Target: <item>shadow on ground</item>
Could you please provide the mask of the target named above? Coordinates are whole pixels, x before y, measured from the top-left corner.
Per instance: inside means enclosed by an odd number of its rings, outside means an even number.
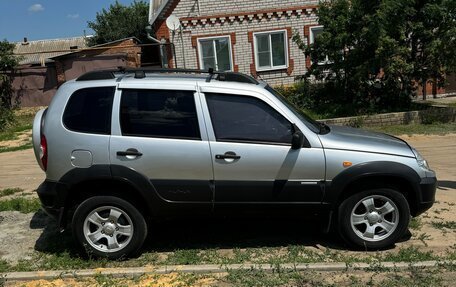
[[[456,189],[456,181],[440,180],[438,182],[438,189],[446,190],[449,189]]]
[[[35,250],[47,253],[58,253],[67,252],[73,255],[80,255],[80,252],[72,239],[71,233],[67,231],[61,233],[57,225],[57,222],[43,211],[40,210],[34,214],[30,222],[30,229],[43,229],[42,233],[35,243]]]
[[[241,248],[284,247],[291,245],[296,245],[320,248],[329,248],[337,250],[347,250],[351,249],[334,233],[324,234],[315,220],[281,219],[246,220],[236,219],[210,219],[200,218],[200,219],[180,221],[172,220],[156,223],[152,223],[148,237],[142,249],[142,253],[149,252],[172,252],[176,250],[197,249],[222,249]],[[85,257],[85,255],[73,240],[70,230],[60,233],[53,219],[49,218],[42,212],[37,212],[29,225],[33,228],[44,228],[42,233],[36,242],[35,249],[44,253],[55,254],[66,252],[75,257]],[[411,235],[409,231],[401,241],[407,241]]]
[[[276,247],[292,245],[315,246],[319,245],[336,249],[346,249],[340,239],[336,236],[322,233],[318,224],[314,221],[306,220],[288,219],[276,220],[278,219],[248,220],[234,219],[212,220],[203,219],[199,222],[174,221],[164,222],[156,224],[149,237],[145,245],[145,250],[151,250],[168,252],[177,249],[188,249],[197,248],[201,249],[216,248],[228,249],[233,248]]]

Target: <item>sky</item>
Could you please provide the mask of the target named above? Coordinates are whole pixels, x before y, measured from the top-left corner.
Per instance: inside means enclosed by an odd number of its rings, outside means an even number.
[[[79,36],[83,36],[85,29],[87,36],[94,32],[87,27],[87,21],[95,21],[96,13],[101,11],[103,8],[108,9],[110,5],[116,1],[112,0],[79,0],[75,1],[65,0],[0,0],[0,41],[5,39],[11,42],[22,41],[25,36],[30,40],[52,39]],[[119,0],[119,2],[125,5],[129,5],[134,0]]]

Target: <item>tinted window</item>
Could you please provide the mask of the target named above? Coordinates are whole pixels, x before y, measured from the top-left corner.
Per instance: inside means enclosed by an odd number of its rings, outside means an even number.
[[[79,90],[73,93],[68,102],[63,117],[63,123],[69,130],[80,132],[100,134],[110,134],[111,130],[111,115],[113,99],[115,88],[113,87],[99,87],[95,88],[88,88]]]
[[[292,136],[292,127],[290,122],[274,109],[264,102],[254,97],[206,93],[206,97],[215,134],[218,141],[231,141],[250,142],[273,143],[281,143],[290,144]]]
[[[124,135],[155,137],[177,138],[186,139],[200,139],[200,134],[197,117],[193,91],[150,90],[123,90],[121,100],[121,106],[120,117],[122,133]]]

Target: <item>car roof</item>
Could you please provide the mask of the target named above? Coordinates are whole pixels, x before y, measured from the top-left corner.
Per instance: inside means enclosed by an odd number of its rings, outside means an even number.
[[[75,80],[77,82],[85,82],[103,80],[111,80],[119,83],[132,82],[143,82],[141,80],[148,82],[156,80],[161,81],[194,82],[210,82],[214,81],[240,83],[258,85],[263,84],[250,76],[236,72],[219,72],[212,69],[205,70],[185,69],[146,68],[117,68],[119,69],[101,70],[91,71],[82,75]]]

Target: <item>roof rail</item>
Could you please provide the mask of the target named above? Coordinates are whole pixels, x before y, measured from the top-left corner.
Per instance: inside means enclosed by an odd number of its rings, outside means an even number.
[[[241,73],[235,72],[223,72],[215,71],[211,68],[207,70],[191,69],[184,69],[176,68],[178,69],[162,68],[130,68],[120,67],[117,69],[103,70],[99,70],[88,72],[82,75],[75,80],[78,81],[88,81],[93,80],[114,79],[116,74],[125,74],[134,73],[135,77],[139,79],[146,77],[146,73],[181,73],[204,74],[209,74],[209,78],[208,81],[210,81],[214,75],[217,75],[216,79],[220,81],[238,82],[256,84],[260,83],[257,80],[250,76]]]
[[[110,79],[114,79],[115,77],[114,73],[119,71],[117,70],[95,70],[97,71],[92,71],[85,73],[77,78],[76,81],[82,81],[99,80]]]

